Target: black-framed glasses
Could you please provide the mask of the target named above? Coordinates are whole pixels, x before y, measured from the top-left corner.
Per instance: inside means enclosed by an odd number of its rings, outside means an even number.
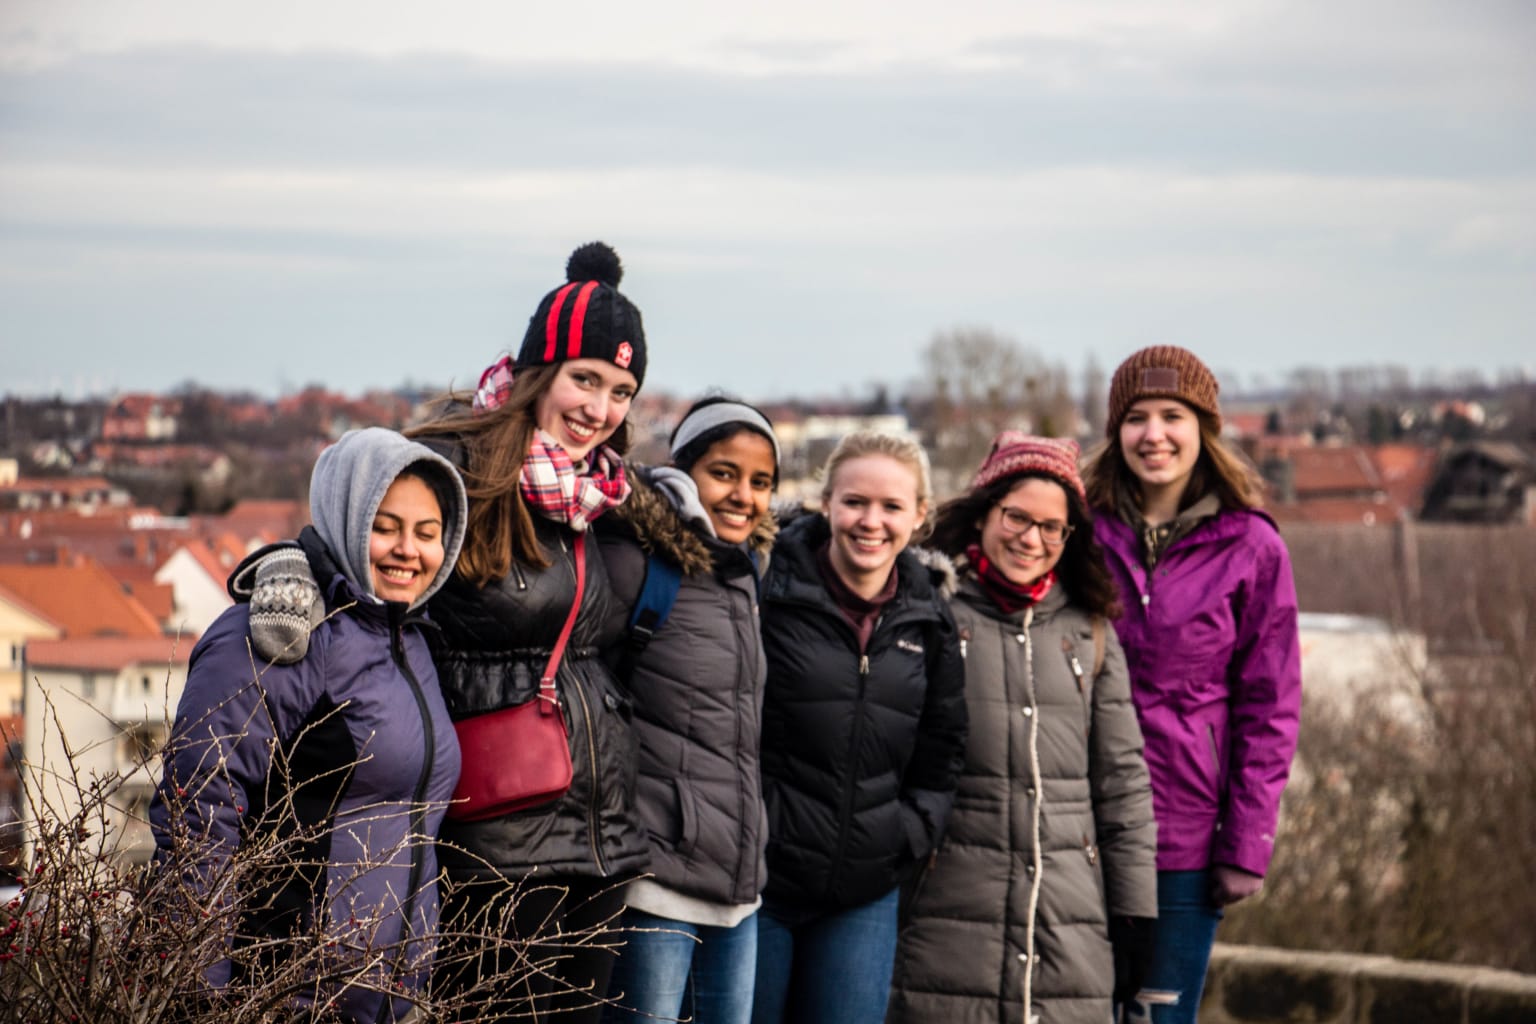
[[[1019,536],[1034,528],[1038,528],[1042,543],[1053,547],[1062,545],[1076,527],[1058,520],[1037,521],[1019,509],[1001,505],[997,505],[1005,532]]]

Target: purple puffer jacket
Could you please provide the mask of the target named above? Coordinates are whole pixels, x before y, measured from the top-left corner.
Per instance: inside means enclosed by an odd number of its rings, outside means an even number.
[[[1169,546],[1149,578],[1136,532],[1112,514],[1101,514],[1094,524],[1126,609],[1115,626],[1126,657],[1144,738],[1158,829],[1158,870],[1196,870],[1221,863],[1263,876],[1272,855],[1280,801],[1296,746],[1302,698],[1296,595],[1288,553],[1272,520],[1260,511],[1224,510]]]
[[[191,652],[187,683],[178,706],[163,779],[149,809],[159,862],[207,873],[199,888],[228,879],[250,886],[239,930],[228,941],[241,963],[260,958],[272,972],[283,969],[288,950],[277,941],[296,934],[298,952],[314,957],[306,938],[321,914],[338,950],[330,971],[294,988],[297,1006],[327,1005],[345,1022],[385,1022],[405,1017],[415,992],[426,985],[439,909],[435,837],[459,777],[460,753],[419,618],[408,615],[405,603],[372,603],[341,574],[327,572],[323,545],[308,526],[300,538],[316,576],[333,581],[326,598],[328,617],[310,634],[306,657],[295,665],[254,665],[249,643],[249,604],[236,604],[217,619]],[[266,856],[258,873],[222,874],[240,845],[293,834],[300,827],[312,838],[290,841],[290,859]],[[227,958],[208,967],[203,980],[216,989],[244,974]],[[206,844],[199,850],[180,853],[178,836],[185,829]],[[401,997],[386,1000],[382,990],[397,987]],[[268,548],[243,563],[253,566]]]

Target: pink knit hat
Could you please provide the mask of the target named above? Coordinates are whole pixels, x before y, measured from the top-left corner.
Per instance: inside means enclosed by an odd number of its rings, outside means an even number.
[[[973,479],[972,489],[981,489],[1001,479],[1028,472],[1040,474],[1049,477],[1086,499],[1085,489],[1078,470],[1079,445],[1074,440],[1042,437],[1011,430],[999,433],[994,440],[991,450]]]

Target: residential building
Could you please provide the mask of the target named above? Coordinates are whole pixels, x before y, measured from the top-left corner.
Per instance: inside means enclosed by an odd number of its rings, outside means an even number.
[[[153,578],[156,583],[171,585],[173,600],[173,610],[170,620],[173,630],[201,634],[232,602],[226,590],[226,580],[246,553],[246,546],[231,534],[225,534],[211,540],[193,539],[179,547],[155,573]]]
[[[105,636],[132,638],[157,638],[163,636],[162,624],[96,562],[84,560],[75,565],[0,565],[0,711],[21,712],[24,703],[27,651],[33,643],[60,639]]]
[[[185,682],[192,639],[167,636],[93,636],[33,641],[26,649],[26,686],[23,761],[27,799],[23,801],[24,831],[36,808],[52,818],[66,818],[78,812],[96,783],[103,794],[101,808],[92,812],[111,851],[133,862],[145,862],[154,848],[146,820],[149,802],[161,773],[158,753],[165,741]]]

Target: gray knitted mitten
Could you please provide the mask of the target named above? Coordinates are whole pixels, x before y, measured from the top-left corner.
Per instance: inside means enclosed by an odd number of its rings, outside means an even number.
[[[285,665],[299,662],[306,655],[310,632],[324,619],[325,610],[319,587],[303,550],[296,546],[285,546],[272,551],[256,562],[253,586],[250,591],[249,629],[254,653],[260,658],[275,664]],[[239,583],[245,583],[250,577],[246,575]]]

